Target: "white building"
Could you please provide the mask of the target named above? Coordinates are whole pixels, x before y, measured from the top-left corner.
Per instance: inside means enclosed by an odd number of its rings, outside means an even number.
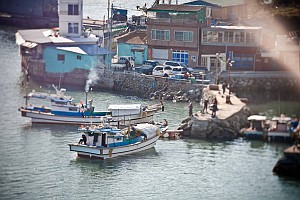
[[[83,24],[82,26],[83,16],[83,0],[59,0],[59,7],[58,11],[59,19],[59,33],[61,36],[68,37],[79,37],[83,34],[82,30]]]

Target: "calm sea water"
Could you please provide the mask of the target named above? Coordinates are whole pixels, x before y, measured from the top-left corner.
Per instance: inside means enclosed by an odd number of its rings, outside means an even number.
[[[57,125],[32,125],[29,119],[21,117],[17,109],[25,103],[23,97],[29,89],[48,90],[47,85],[40,88],[38,84],[30,83],[27,90],[21,85],[22,79],[19,51],[15,41],[15,29],[0,26],[0,51],[1,71],[0,86],[1,96],[0,121],[0,199],[121,199],[206,199],[211,200],[228,199],[249,199],[265,200],[300,199],[300,181],[289,178],[279,177],[272,174],[272,168],[282,155],[282,151],[290,144],[267,143],[248,141],[242,139],[220,142],[189,139],[171,140],[159,140],[154,148],[138,154],[102,161],[76,158],[75,153],[69,151],[68,143],[77,142],[81,134],[76,131],[77,127]],[[145,104],[153,103],[136,97],[119,95],[100,91],[95,88],[93,96],[97,108],[106,108],[109,104],[124,102],[139,102]],[[167,102],[165,112],[157,115],[155,120],[168,119],[172,127],[176,127],[179,123],[188,113],[186,103],[179,103]],[[67,92],[79,101],[84,95],[82,90],[72,90]],[[286,105],[290,105],[290,101],[286,101]]]

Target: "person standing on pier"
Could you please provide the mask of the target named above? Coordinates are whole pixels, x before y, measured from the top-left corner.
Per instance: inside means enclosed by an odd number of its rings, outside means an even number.
[[[213,102],[212,111],[212,118],[215,118],[216,116],[216,111],[218,110],[217,105],[217,99],[216,96]]]
[[[193,112],[193,104],[191,100],[190,99],[189,107],[188,105],[189,111],[189,116],[192,116]]]
[[[204,106],[202,112],[203,114],[204,112],[209,113],[207,112],[208,104],[208,100],[206,97],[204,100]]]
[[[223,82],[222,86],[223,94],[225,94],[226,86],[227,88],[227,83],[225,82]]]

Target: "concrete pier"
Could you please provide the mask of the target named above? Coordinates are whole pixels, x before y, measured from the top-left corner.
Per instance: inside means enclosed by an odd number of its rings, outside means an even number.
[[[239,132],[241,128],[245,127],[248,123],[247,118],[251,113],[249,108],[237,97],[233,93],[229,94],[229,90],[226,88],[224,95],[223,93],[221,85],[209,85],[204,91],[204,97],[209,99],[208,105],[212,104],[215,97],[218,103],[217,104],[218,109],[216,112],[216,117],[212,117],[212,111],[208,108],[208,113],[200,111],[194,113],[190,118],[184,119],[180,127],[184,130],[183,135],[197,138],[214,139],[232,139],[237,137]]]

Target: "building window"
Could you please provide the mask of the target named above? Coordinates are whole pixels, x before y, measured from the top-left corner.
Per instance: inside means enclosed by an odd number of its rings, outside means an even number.
[[[242,68],[253,68],[254,62],[254,60],[253,55],[249,54],[235,54],[233,60],[234,60],[233,67],[233,68],[237,69]]]
[[[250,43],[250,33],[248,31],[246,34],[246,43]]]
[[[76,35],[79,31],[79,27],[78,29],[79,26],[78,23],[68,23],[68,33],[76,33]]]
[[[65,61],[65,55],[63,54],[58,54],[57,56],[57,60],[60,61]]]
[[[208,31],[203,31],[202,34],[203,32],[202,42],[205,43],[223,43],[240,44],[240,43],[255,44],[257,41],[257,36],[256,32],[251,31],[253,32],[234,31],[221,31],[212,30]]]
[[[175,41],[178,41],[191,42],[193,41],[193,32],[189,32],[175,31]]]
[[[208,57],[202,57],[201,55],[201,66],[207,66],[207,61]]]
[[[68,15],[79,15],[79,6],[76,4],[68,4]]]
[[[164,40],[169,41],[170,39],[170,31],[168,30],[155,30],[154,28],[151,32],[151,39],[154,40]]]
[[[207,42],[207,31],[203,31],[203,35],[202,40],[203,42]]]
[[[223,43],[223,36],[224,32],[223,31],[219,31],[218,34],[218,43]]]
[[[233,32],[229,32],[229,43],[233,43],[234,35],[234,33]]]
[[[240,32],[235,32],[235,43],[240,43]]]
[[[174,61],[181,62],[185,62],[183,63],[188,64],[188,51],[180,50],[176,51],[173,51],[172,54],[172,60]]]
[[[212,36],[213,38],[212,34],[212,31],[207,31],[207,42],[212,42]]]
[[[240,32],[240,43],[245,43],[245,32]]]
[[[77,60],[81,60],[81,55],[77,55]]]
[[[228,43],[229,41],[229,32],[227,31],[225,31],[224,38],[224,43]]]

